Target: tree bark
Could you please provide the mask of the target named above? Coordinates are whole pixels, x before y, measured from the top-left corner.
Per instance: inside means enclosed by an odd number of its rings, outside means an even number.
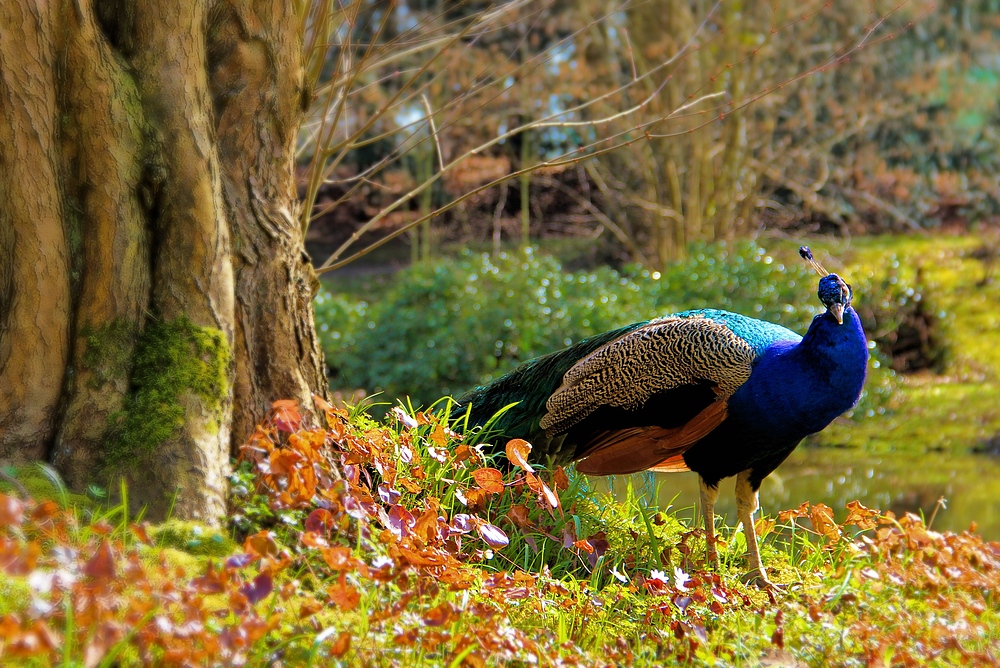
[[[219,355],[225,359],[202,360],[211,366],[221,363],[228,367],[234,327],[233,303],[234,295],[228,224],[223,207],[217,150],[215,146],[207,78],[206,27],[208,3],[204,0],[181,4],[149,0],[136,3],[136,50],[133,62],[144,110],[154,132],[153,142],[161,159],[164,175],[156,210],[157,225],[154,236],[152,311],[166,324],[185,319],[206,334],[220,336],[221,347],[211,350],[195,349],[198,356]],[[133,491],[141,501],[154,502],[177,488],[175,511],[190,517],[220,517],[224,512],[225,485],[229,467],[229,427],[232,407],[228,392],[232,374],[227,368],[214,397],[193,387],[179,387],[175,398],[183,408],[183,423],[151,452],[152,464],[132,471]]]
[[[74,490],[123,478],[130,483],[130,498],[156,519],[171,509],[175,516],[216,521],[223,515],[230,458],[275,399],[294,398],[308,407],[312,393],[326,394],[325,367],[313,324],[311,300],[318,282],[303,248],[294,175],[296,137],[308,97],[303,88],[300,28],[293,4],[282,0],[198,0],[180,4],[146,0],[77,0],[61,3],[8,0],[0,8],[0,157],[0,464],[50,457]]]
[[[210,52],[212,93],[215,104],[224,196],[234,235],[233,259],[236,277],[235,404],[244,409],[233,416],[234,447],[252,432],[259,416],[277,396],[297,399],[303,405],[311,405],[311,392],[326,394],[325,364],[314,327],[312,301],[319,283],[302,245],[303,230],[299,229],[294,165],[297,132],[309,101],[304,88],[300,37],[293,4],[283,0],[235,0],[218,5],[212,21]]]
[[[67,17],[65,101],[71,123],[66,136],[69,195],[83,213],[79,222],[82,241],[81,285],[76,310],[76,322],[73,346],[74,375],[53,461],[73,488],[85,487],[99,461],[110,418],[122,410],[130,389],[130,365],[149,305],[151,280],[147,207],[143,206],[140,196],[146,152],[146,130],[138,91],[124,64],[101,34],[91,4]]]
[[[69,353],[70,301],[69,253],[64,222],[63,194],[60,185],[60,159],[56,86],[59,31],[58,3],[4,2],[0,4],[0,200],[0,460],[17,463],[42,458],[54,433],[56,414]]]

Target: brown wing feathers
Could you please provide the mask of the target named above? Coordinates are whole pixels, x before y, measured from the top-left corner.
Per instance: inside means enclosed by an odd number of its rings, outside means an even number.
[[[726,418],[726,400],[719,398],[681,427],[667,428],[655,426],[637,427],[597,434],[594,440],[586,445],[586,449],[576,468],[580,472],[593,475],[629,474],[649,469],[665,472],[689,471],[683,460],[683,453],[695,443],[717,427]]]
[[[650,469],[665,471],[687,470],[682,453],[720,424],[726,418],[726,400],[750,375],[755,353],[750,345],[724,325],[703,317],[670,317],[654,321],[611,342],[582,359],[565,374],[561,385],[546,401],[547,412],[540,424],[549,436],[565,433],[604,405],[632,411],[639,409],[653,396],[668,390],[683,391],[684,387],[709,382],[718,397],[683,425],[669,427],[652,424],[600,430],[579,444],[577,471],[595,475],[625,474]]]

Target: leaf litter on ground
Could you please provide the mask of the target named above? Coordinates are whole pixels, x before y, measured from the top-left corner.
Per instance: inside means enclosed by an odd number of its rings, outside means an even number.
[[[85,666],[124,664],[196,665],[297,664],[486,666],[491,665],[736,665],[780,661],[785,665],[995,665],[1000,655],[1000,543],[985,541],[974,532],[936,533],[914,515],[899,517],[851,502],[840,525],[831,507],[806,503],[757,522],[768,564],[789,591],[775,596],[740,585],[739,531],[723,532],[723,569],[715,573],[705,564],[703,531],[631,494],[624,500],[588,492],[585,480],[563,469],[529,464],[531,444],[515,439],[503,447],[506,460],[490,456],[476,433],[458,435],[443,415],[395,408],[383,423],[317,399],[318,417],[302,412],[294,402],[280,400],[243,448],[237,477],[250,491],[234,503],[233,531],[241,548],[224,560],[184,558],[149,539],[150,527],[129,522],[123,507],[90,511],[0,493],[0,569],[8,595],[0,608],[0,661],[75,662]]]

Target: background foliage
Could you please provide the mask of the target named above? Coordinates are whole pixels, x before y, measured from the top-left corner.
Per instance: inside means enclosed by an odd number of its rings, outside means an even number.
[[[341,112],[346,140],[334,144],[339,156],[322,182],[311,181],[309,193],[317,202],[308,238],[320,259],[365,222],[378,218],[365,240],[388,234],[439,208],[443,212],[410,237],[414,258],[427,258],[443,241],[488,243],[544,237],[597,238],[606,256],[661,269],[694,242],[738,239],[764,228],[845,234],[978,226],[995,223],[1000,207],[996,176],[1000,151],[997,1],[991,0],[941,4],[852,0],[795,4],[682,2],[672,0],[615,5],[562,1],[505,4],[503,21],[440,52],[417,47],[453,34],[452,21],[474,20],[482,8],[475,3],[368,4],[351,26],[354,39],[328,55],[330,68],[350,53],[361,59],[372,42],[394,57],[369,62],[356,76],[357,87]],[[546,167],[462,199],[465,194],[503,176],[567,157],[583,157],[619,141],[624,148],[591,160]],[[438,57],[449,60],[446,69],[426,64]]]

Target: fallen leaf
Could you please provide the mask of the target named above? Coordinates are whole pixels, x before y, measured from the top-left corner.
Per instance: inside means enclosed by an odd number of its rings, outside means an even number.
[[[845,525],[853,525],[858,527],[863,530],[871,530],[877,527],[877,521],[880,514],[879,510],[873,510],[866,507],[856,500],[846,504],[848,515],[844,522]]]
[[[785,510],[778,513],[778,517],[781,522],[787,522],[791,519],[804,518],[809,517],[809,508],[810,504],[808,502],[804,502],[796,509]]]
[[[320,508],[313,511],[307,516],[303,526],[306,532],[325,533],[329,531],[333,526],[333,516],[328,510]]]
[[[328,588],[327,592],[331,602],[337,605],[341,611],[348,612],[356,608],[360,600],[360,594],[355,587],[346,582],[346,577],[344,573],[341,573],[339,581]]]
[[[482,522],[477,525],[477,530],[485,542],[492,547],[497,548],[505,547],[509,544],[509,540],[506,534],[500,528],[486,522]]]
[[[447,625],[457,616],[457,612],[455,608],[451,603],[445,602],[429,610],[423,617],[423,621],[426,626],[439,627]]]
[[[829,542],[834,542],[840,538],[841,532],[837,524],[835,523],[832,509],[824,504],[820,503],[813,506],[810,514],[810,518],[816,531],[827,538]]]
[[[528,463],[527,459],[532,449],[531,444],[522,439],[511,439],[507,444],[505,449],[507,458],[510,462],[530,473],[534,472],[533,467]]]
[[[280,400],[272,403],[272,409],[274,412],[274,418],[275,426],[281,431],[288,433],[293,433],[299,429],[301,422],[301,416],[298,410],[297,402],[293,400]]]
[[[472,472],[472,476],[484,493],[493,494],[503,493],[504,487],[501,472],[494,468],[481,468]]]
[[[86,562],[82,569],[83,574],[87,576],[98,580],[115,578],[116,574],[115,561],[115,556],[110,544],[107,540],[103,540],[95,552],[91,559]]]
[[[562,466],[557,466],[553,475],[553,484],[556,489],[561,491],[569,488],[569,479]]]
[[[257,533],[250,536],[244,541],[244,550],[252,555],[263,557],[274,558],[278,556],[279,549],[272,532],[262,530]]]
[[[273,590],[273,579],[269,570],[265,570],[256,576],[252,582],[244,585],[240,588],[240,592],[245,596],[251,605],[258,603],[269,595]]]
[[[350,649],[351,643],[351,634],[344,630],[337,638],[331,647],[330,654],[336,658],[342,657]]]
[[[342,546],[337,546],[320,550],[324,560],[331,569],[341,571],[353,570],[356,566],[357,562],[354,558],[350,549]]]
[[[447,444],[448,440],[447,436],[442,425],[438,422],[430,435],[430,441],[440,448],[442,448]]]

